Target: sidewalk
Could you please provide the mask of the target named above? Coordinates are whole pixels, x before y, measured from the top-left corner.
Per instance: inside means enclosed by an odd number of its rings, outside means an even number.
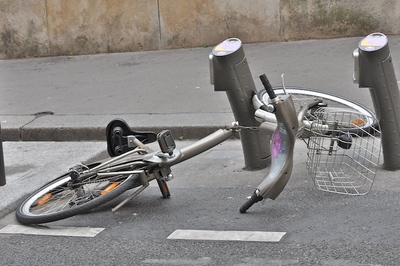
[[[101,142],[4,142],[3,147],[6,178],[6,185],[0,187],[0,192],[2,199],[0,202],[0,218],[16,209],[17,202],[44,184],[54,179],[67,171],[69,167],[76,165],[77,163],[86,161],[100,155],[105,149],[105,143]]]
[[[0,188],[0,193],[4,199],[0,204],[0,217],[13,210],[20,199],[40,186],[48,178],[52,179],[77,163],[102,155],[106,148],[105,142],[93,142],[105,139],[105,128],[108,122],[117,117],[125,119],[132,128],[159,131],[168,127],[176,138],[197,139],[234,120],[225,92],[215,92],[209,82],[208,56],[212,47],[203,48],[82,56],[41,58],[0,61],[0,114],[7,185]],[[280,74],[285,73],[285,84],[307,87],[327,91],[353,99],[372,108],[369,91],[352,83],[353,61],[352,52],[362,37],[340,39],[299,41],[295,42],[246,44],[244,49],[257,86],[262,87],[256,77],[265,72],[273,85],[280,85]],[[400,71],[400,36],[389,36],[391,51],[396,71]],[[300,152],[305,153],[305,146],[299,146]],[[384,175],[393,175],[385,171],[380,172]],[[237,164],[244,164],[237,157]]]
[[[0,60],[0,116],[3,140],[48,141],[71,141],[104,140],[104,129],[109,121],[117,117],[125,119],[133,128],[159,130],[169,127],[176,137],[181,136],[186,139],[195,139],[206,135],[216,128],[231,123],[234,119],[225,92],[215,92],[209,81],[209,68],[208,57],[212,47],[190,49],[64,57],[57,57],[11,60]],[[257,76],[265,72],[273,85],[281,85],[280,75],[285,72],[285,84],[312,88],[335,93],[358,101],[372,108],[369,91],[352,83],[353,63],[352,53],[362,37],[325,40],[313,40],[279,43],[260,43],[243,45],[257,87],[262,88]],[[400,62],[399,36],[390,36],[389,40],[395,67],[399,71],[400,67],[396,67]]]

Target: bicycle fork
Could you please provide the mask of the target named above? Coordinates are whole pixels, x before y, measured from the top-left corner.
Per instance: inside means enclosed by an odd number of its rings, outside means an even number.
[[[244,213],[255,203],[267,198],[274,199],[281,193],[290,178],[293,166],[293,153],[296,136],[299,129],[299,125],[293,101],[290,95],[282,95],[278,97],[275,94],[265,75],[260,77],[265,88],[271,99],[271,103],[267,106],[266,110],[275,114],[277,122],[276,128],[272,136],[271,143],[271,154],[272,156],[271,169],[267,176],[261,184],[259,184],[253,194],[245,204],[240,208],[240,212]]]

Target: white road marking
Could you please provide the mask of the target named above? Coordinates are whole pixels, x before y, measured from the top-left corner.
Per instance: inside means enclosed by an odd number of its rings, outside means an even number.
[[[268,242],[279,242],[286,233],[287,232],[273,232],[251,231],[224,231],[202,230],[176,230],[166,239],[194,240],[204,240],[227,241],[245,241]]]
[[[184,265],[184,266],[191,265],[200,265],[198,266],[204,265],[208,265],[212,264],[212,259],[209,257],[200,257],[202,258],[192,259],[146,259],[141,262],[145,264],[158,265],[171,265],[175,266]]]
[[[78,227],[73,227],[51,226],[36,226],[14,225],[9,224],[0,230],[0,234],[15,234],[36,235],[59,236],[83,237],[94,237],[105,229],[105,228]]]

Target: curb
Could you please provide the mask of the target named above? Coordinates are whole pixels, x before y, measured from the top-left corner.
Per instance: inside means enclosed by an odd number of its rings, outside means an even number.
[[[106,127],[81,127],[77,128],[71,127],[61,127],[59,128],[26,128],[28,129],[14,128],[2,129],[2,140],[5,141],[106,141]],[[165,129],[169,129],[174,137],[175,139],[186,140],[202,138],[223,127],[211,126],[208,127],[204,126],[196,126],[178,127],[174,126],[170,127],[166,126],[163,127],[157,126],[155,127],[135,127],[135,130],[142,131],[152,131],[157,133]]]
[[[0,117],[2,124],[2,135],[3,141],[102,141],[106,140],[106,127],[110,121],[118,117],[124,119],[134,130],[141,131],[152,131],[157,133],[165,129],[169,129],[173,135],[175,139],[186,140],[202,138],[221,128],[232,123],[234,120],[232,113],[209,113],[189,114],[146,114],[124,115],[53,115],[37,117],[33,116],[4,116]]]

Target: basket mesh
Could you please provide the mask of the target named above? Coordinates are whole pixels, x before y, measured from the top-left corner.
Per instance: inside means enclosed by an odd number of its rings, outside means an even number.
[[[380,132],[377,126],[373,127],[368,126],[372,118],[357,112],[342,109],[326,108],[320,108],[313,115],[312,119],[310,119],[311,127],[309,131],[307,143],[308,145],[307,168],[313,180],[315,187],[324,191],[342,194],[357,195],[362,195],[368,193],[372,187],[379,164],[381,149]]]

